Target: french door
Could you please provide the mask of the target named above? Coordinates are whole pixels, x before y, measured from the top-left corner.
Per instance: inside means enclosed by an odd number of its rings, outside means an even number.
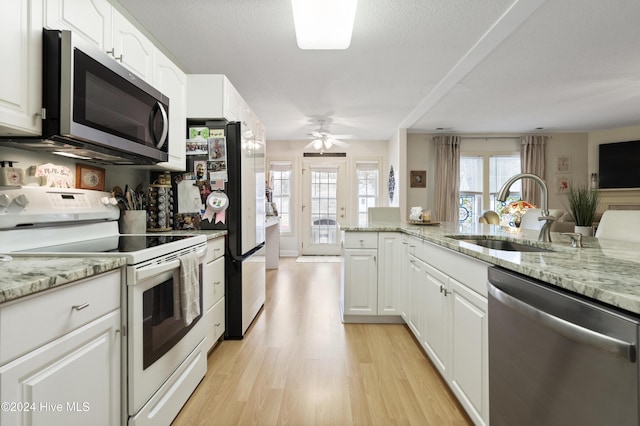
[[[345,199],[346,195],[346,161],[333,158],[316,158],[303,161],[303,173],[302,236],[301,242],[303,255],[340,255],[340,240],[339,223],[344,223],[347,216]]]

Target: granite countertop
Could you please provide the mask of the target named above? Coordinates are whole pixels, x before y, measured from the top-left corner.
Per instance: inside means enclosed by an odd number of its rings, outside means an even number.
[[[591,237],[583,237],[584,248],[571,248],[569,236],[551,232],[552,243],[542,243],[537,241],[539,231],[513,229],[496,225],[473,224],[442,223],[434,226],[403,224],[399,226],[373,226],[369,227],[341,226],[342,231],[399,231],[465,254],[481,260],[519,273],[640,315],[640,244],[598,239]],[[462,235],[507,240],[549,249],[553,252],[514,252],[494,250],[463,242],[449,236]]]
[[[0,262],[0,304],[32,294],[116,269],[126,264],[125,257],[46,257],[34,255],[11,255],[12,260]]]

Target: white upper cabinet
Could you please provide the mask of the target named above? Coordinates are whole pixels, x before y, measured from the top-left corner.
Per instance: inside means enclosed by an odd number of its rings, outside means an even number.
[[[169,158],[167,162],[158,164],[159,168],[175,171],[185,171],[186,151],[185,147],[186,133],[186,74],[179,68],[167,57],[159,51],[156,51],[155,58],[155,86],[160,92],[169,97],[169,147],[168,154]]]
[[[122,63],[125,67],[150,84],[154,84],[154,64],[155,46],[140,30],[119,12],[111,6],[107,0],[45,0],[45,9],[46,27],[53,29],[65,29],[70,30],[96,45],[103,51]]]
[[[42,76],[42,2],[35,0],[27,1],[13,1],[3,2],[0,18],[0,24],[5,41],[0,46],[0,56],[4,62],[0,69],[0,100],[0,135],[39,135],[41,131],[41,120],[39,115],[42,103]]]
[[[187,76],[187,117],[195,119],[214,118],[225,119],[229,121],[243,121],[243,116],[244,102],[242,98],[230,81],[224,75],[202,74],[191,74]]]
[[[114,9],[113,12],[113,56],[127,68],[152,85],[154,84],[154,57],[156,50],[152,42],[144,36],[142,32],[140,31],[120,13]]]
[[[107,0],[45,0],[45,13],[46,27],[50,29],[64,29],[73,31],[76,34],[80,34],[85,39],[93,43],[105,52],[112,48],[112,7]]]

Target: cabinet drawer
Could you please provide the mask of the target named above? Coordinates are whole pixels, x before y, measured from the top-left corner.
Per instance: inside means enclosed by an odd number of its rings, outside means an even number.
[[[204,295],[203,296],[203,306],[207,309],[214,305],[224,295],[225,287],[225,269],[224,258],[219,258],[214,261],[205,265],[203,288]]]
[[[367,248],[377,248],[378,238],[378,232],[345,232],[345,244],[344,248],[350,249]]]
[[[205,259],[205,263],[208,263],[223,256],[225,252],[225,237],[221,237],[213,240],[208,241],[207,246],[207,253]]]
[[[223,297],[212,307],[208,310],[206,315],[207,327],[207,333],[208,347],[211,348],[220,337],[222,337],[225,331],[225,298]]]
[[[28,299],[14,303],[0,309],[0,365],[59,337],[112,311],[120,308],[121,271],[117,270],[44,292]]]

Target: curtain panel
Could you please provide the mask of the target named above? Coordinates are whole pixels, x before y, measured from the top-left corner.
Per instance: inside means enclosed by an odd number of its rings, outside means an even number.
[[[458,136],[437,136],[432,139],[436,146],[435,194],[435,202],[434,215],[437,221],[458,222],[459,218],[459,187],[460,165],[460,142],[461,138]]]
[[[521,169],[522,173],[528,173],[536,175],[544,180],[545,178],[545,144],[551,138],[548,136],[530,135],[521,137]],[[530,179],[521,179],[522,190],[521,199],[537,206],[541,206],[541,194],[540,189],[536,183]]]

